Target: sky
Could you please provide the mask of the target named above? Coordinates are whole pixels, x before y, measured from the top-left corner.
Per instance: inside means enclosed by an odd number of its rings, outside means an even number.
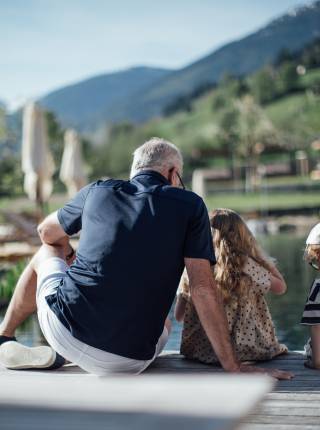
[[[215,50],[226,43],[247,35],[265,25],[271,20],[283,14],[293,7],[311,3],[305,0],[153,0],[0,0],[0,100],[6,102],[8,109],[15,109],[28,99],[36,98],[58,88],[98,74],[115,71],[141,65],[169,68],[180,68]]]

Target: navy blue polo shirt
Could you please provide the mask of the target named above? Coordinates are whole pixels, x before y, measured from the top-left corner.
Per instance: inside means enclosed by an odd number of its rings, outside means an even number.
[[[81,230],[80,239],[75,261],[67,271],[67,275],[61,282],[56,294],[48,297],[47,302],[59,319],[75,338],[93,347],[129,358],[144,360],[151,359],[155,352],[155,347],[163,330],[165,320],[172,305],[184,266],[184,257],[206,259],[214,264],[215,260],[207,210],[203,200],[193,192],[172,187],[165,177],[154,171],[147,170],[137,174],[131,181],[113,180],[99,181],[85,187],[68,203],[57,212],[59,221],[67,235],[72,235]]]

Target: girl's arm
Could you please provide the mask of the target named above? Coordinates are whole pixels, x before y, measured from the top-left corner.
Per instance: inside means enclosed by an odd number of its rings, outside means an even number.
[[[182,322],[184,318],[185,311],[187,300],[183,296],[182,294],[178,294],[177,297],[174,312],[175,319],[179,322]]]
[[[269,263],[270,270],[268,270],[255,260],[253,258],[249,257],[245,266],[243,270],[245,274],[249,275],[254,282],[257,287],[263,295],[270,291],[275,294],[280,295],[286,293],[287,287],[284,279],[274,264]]]
[[[270,269],[271,275],[271,277],[270,282],[271,280],[270,291],[275,294],[280,295],[284,294],[287,290],[287,286],[285,281],[283,277],[276,267],[277,266],[272,265]]]

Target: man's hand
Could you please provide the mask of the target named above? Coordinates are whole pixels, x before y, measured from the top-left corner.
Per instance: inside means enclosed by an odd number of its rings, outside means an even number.
[[[76,253],[74,249],[70,243],[68,240],[68,242],[66,256],[65,255],[66,262],[70,267],[76,257]]]
[[[262,368],[246,364],[242,364],[241,363],[239,372],[242,373],[256,373],[265,374],[279,380],[289,380],[293,378],[294,374],[291,372],[276,369],[272,369]]]

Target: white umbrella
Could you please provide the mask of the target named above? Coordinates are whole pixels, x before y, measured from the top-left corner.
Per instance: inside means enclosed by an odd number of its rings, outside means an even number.
[[[23,117],[22,157],[22,170],[25,174],[24,181],[24,189],[30,199],[37,202],[41,206],[49,199],[53,188],[52,177],[55,168],[52,155],[49,150],[48,145],[47,127],[46,120],[44,113],[35,103],[30,103],[25,106]]]
[[[60,173],[60,178],[65,184],[67,188],[69,196],[71,197],[80,189],[87,184],[87,177],[83,167],[81,147],[80,141],[78,135],[76,131],[72,129],[68,129],[65,133],[64,138],[65,145],[61,164]]]

